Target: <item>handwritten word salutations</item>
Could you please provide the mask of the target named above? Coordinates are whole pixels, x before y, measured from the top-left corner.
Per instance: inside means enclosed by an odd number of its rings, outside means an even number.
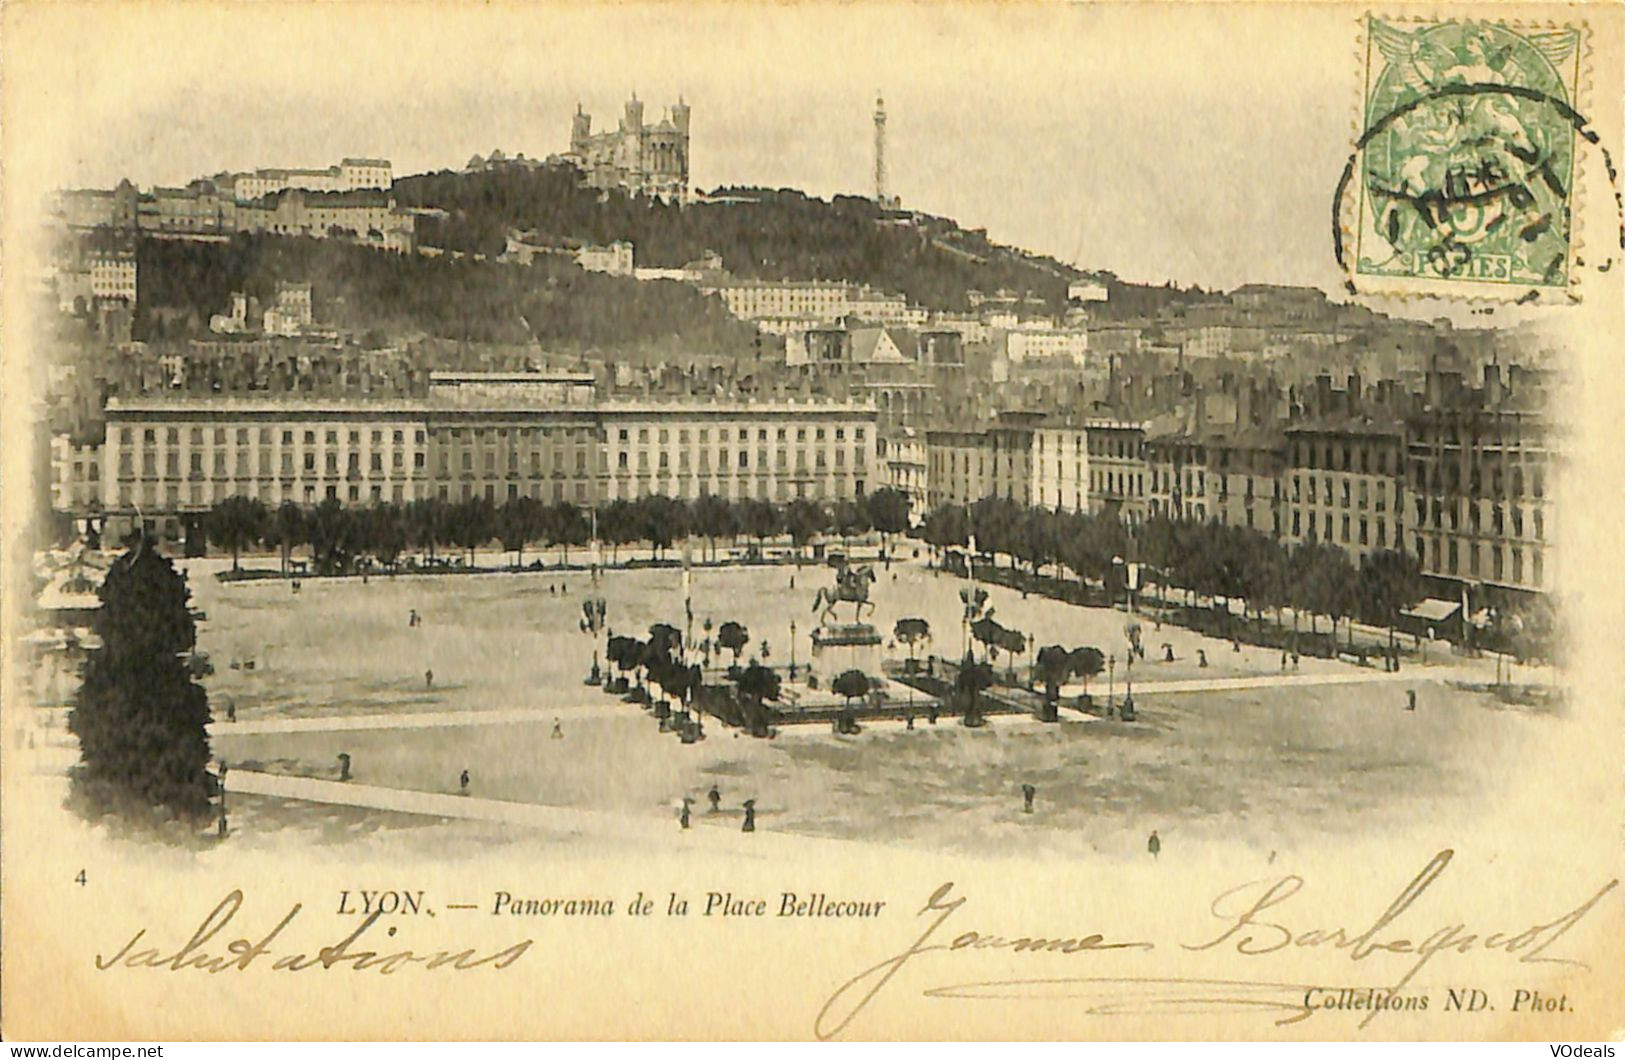
[[[299,916],[303,904],[296,904],[272,927],[255,941],[251,933],[227,940],[225,933],[245,903],[242,890],[230,891],[182,945],[142,945],[149,932],[140,928],[120,949],[109,956],[95,955],[97,970],[140,969],[175,972],[194,970],[215,974],[230,971],[244,972],[254,967],[285,971],[348,969],[388,975],[405,969],[467,971],[480,968],[501,970],[511,966],[529,951],[534,941],[528,938],[494,950],[454,947],[423,952],[408,948],[364,948],[363,938],[385,913],[376,909],[339,941],[314,947],[288,944],[281,938]],[[389,928],[388,936],[393,937],[398,929]]]

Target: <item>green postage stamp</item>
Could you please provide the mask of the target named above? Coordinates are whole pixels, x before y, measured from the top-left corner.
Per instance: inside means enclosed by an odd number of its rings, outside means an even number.
[[[1578,110],[1584,30],[1578,25],[1522,26],[1495,21],[1386,19],[1368,15],[1363,52],[1365,62],[1362,128],[1341,195],[1354,201],[1353,245],[1339,247],[1355,290],[1529,300],[1568,293],[1576,264],[1574,193],[1578,179],[1585,120]]]

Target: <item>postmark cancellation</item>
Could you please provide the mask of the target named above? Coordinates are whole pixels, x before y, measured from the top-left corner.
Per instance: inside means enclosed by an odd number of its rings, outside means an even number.
[[[1581,22],[1534,25],[1480,19],[1392,17],[1366,15],[1360,51],[1364,63],[1360,127],[1338,202],[1344,244],[1339,250],[1352,287],[1363,293],[1418,294],[1514,301],[1562,301],[1575,297],[1579,215],[1577,196],[1584,151],[1595,141],[1582,111],[1587,27]]]

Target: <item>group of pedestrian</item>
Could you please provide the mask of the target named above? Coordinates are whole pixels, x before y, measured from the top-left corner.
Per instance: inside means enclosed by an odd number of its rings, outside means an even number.
[[[755,832],[755,799],[746,799],[741,804],[744,814],[741,832]],[[691,807],[694,800],[686,795],[682,800],[679,815],[680,827],[685,830],[691,828]],[[707,799],[709,804],[708,815],[715,815],[721,812],[721,794],[717,785],[713,784],[707,793]]]

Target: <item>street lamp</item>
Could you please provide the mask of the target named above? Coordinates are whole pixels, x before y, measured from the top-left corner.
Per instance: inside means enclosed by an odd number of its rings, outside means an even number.
[[[795,658],[796,636],[797,627],[795,621],[792,619],[789,624],[790,638],[790,654],[789,677],[792,681],[796,679],[797,674],[797,670]]]
[[[1108,693],[1107,712],[1109,717],[1113,705],[1114,693],[1115,653],[1108,655]]]

